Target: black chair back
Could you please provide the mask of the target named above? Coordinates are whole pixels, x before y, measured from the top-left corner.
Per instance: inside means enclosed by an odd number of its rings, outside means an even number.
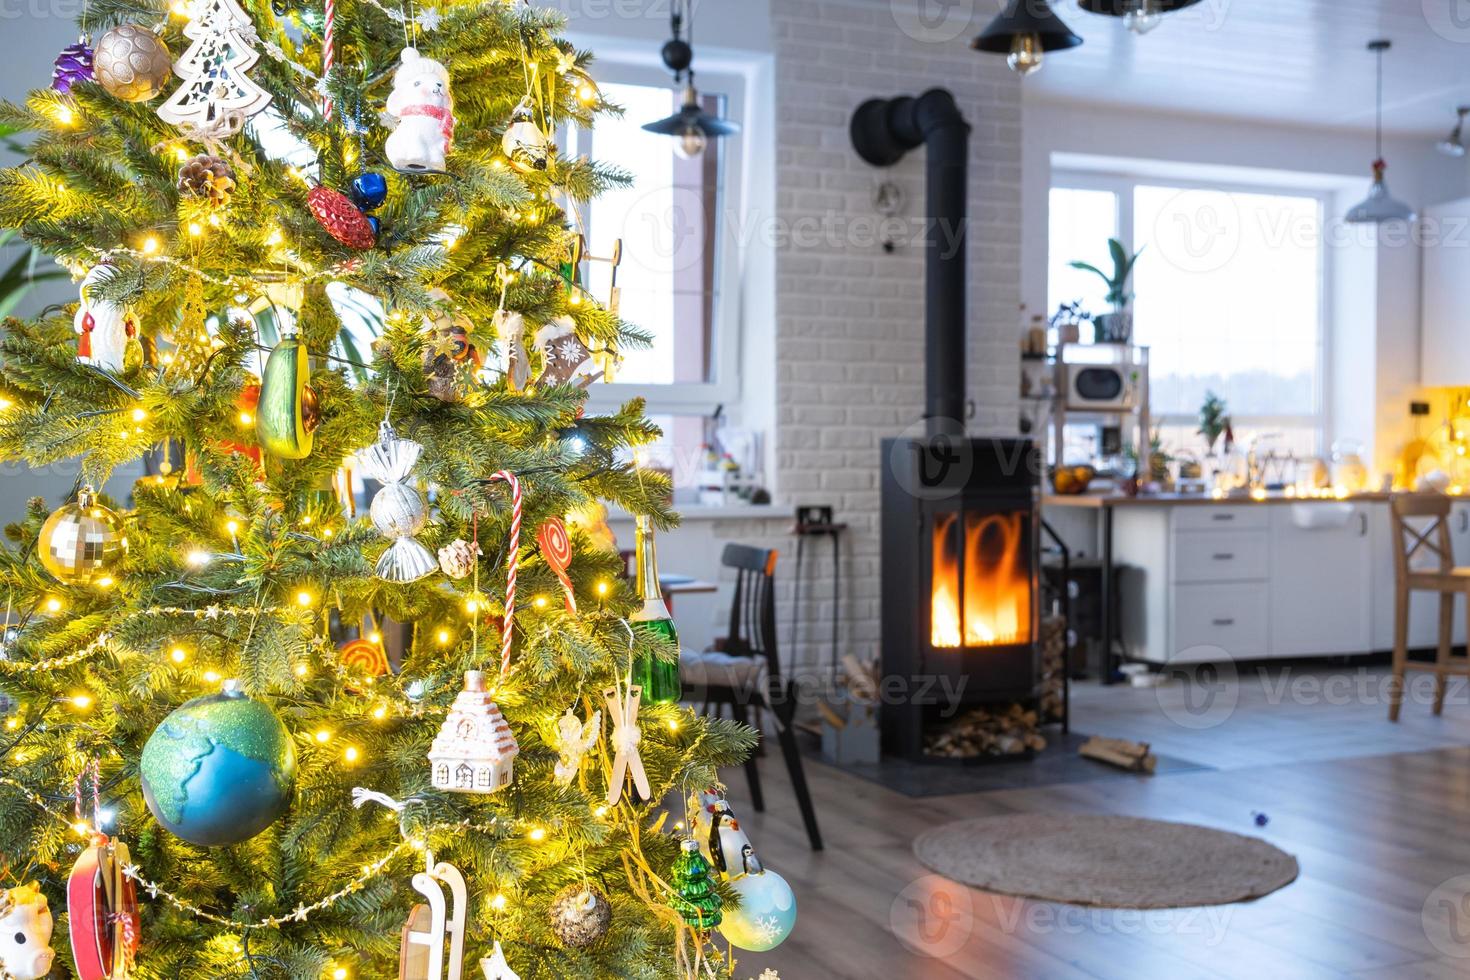
[[[722,554],[721,565],[737,571],[727,635],[724,644],[724,652],[736,656],[766,657],[768,673],[773,679],[780,676],[775,609],[774,575],[779,551],[732,543],[727,543]]]

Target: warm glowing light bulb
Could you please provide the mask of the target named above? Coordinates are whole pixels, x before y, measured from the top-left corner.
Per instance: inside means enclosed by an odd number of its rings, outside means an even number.
[[[314,733],[314,737],[318,743],[325,744],[331,739],[331,731],[324,729],[319,729]]]
[[[670,719],[668,722],[668,728],[672,731],[677,731],[679,728],[679,723],[677,719]]]
[[[309,673],[309,668],[307,664],[303,663],[301,664],[297,664],[294,669],[295,674],[298,678],[305,679]]]
[[[382,720],[387,717],[388,711],[387,706],[383,704],[379,704],[372,709],[371,715],[376,720]]]
[[[441,645],[446,645],[450,639],[450,635],[447,629],[438,629],[436,636],[437,642]]]
[[[59,612],[63,607],[62,601],[58,598],[53,596],[48,598],[45,603],[45,608],[50,612]]]
[[[348,970],[344,967],[338,967],[334,969],[332,974],[333,980],[347,980],[349,975]]]
[[[354,764],[360,759],[360,752],[358,748],[354,746],[348,746],[344,752],[344,759],[349,764]]]
[[[534,842],[540,842],[544,840],[546,836],[546,832],[543,828],[537,827],[530,831],[528,835],[529,839]]]
[[[196,567],[202,567],[208,564],[211,559],[211,555],[207,552],[200,549],[190,550],[186,558],[187,563],[191,566]]]
[[[594,815],[598,817],[602,817],[606,815],[608,811],[608,807],[605,805],[599,805],[594,811]]]
[[[507,906],[508,900],[504,894],[497,894],[491,899],[490,904],[491,908],[496,911],[503,911]]]
[[[131,413],[132,419],[136,422],[144,421],[147,417],[147,413],[145,409],[139,407],[133,409]]]
[[[151,255],[157,253],[161,247],[159,240],[156,236],[150,235],[143,240],[141,248],[144,255]]]
[[[174,647],[170,652],[170,659],[176,664],[180,664],[184,663],[187,657],[187,653],[185,649],[181,647]]]
[[[8,397],[0,396],[0,411],[2,411],[13,407],[14,402]]]
[[[66,126],[70,126],[75,120],[75,115],[69,107],[65,106],[57,106],[54,113],[54,117],[59,125]]]
[[[674,149],[677,156],[687,160],[695,159],[701,156],[706,149],[708,140],[704,132],[697,127],[691,126],[679,135],[675,143]]]
[[[604,580],[596,582],[596,589],[599,596],[606,596],[609,590],[609,584]]]
[[[314,601],[314,597],[310,591],[302,590],[297,593],[296,600],[298,604],[303,607],[310,607]]]
[[[210,669],[205,672],[203,676],[206,682],[212,684],[218,683],[222,677],[217,671]]]
[[[76,709],[85,711],[93,705],[95,699],[89,694],[84,692],[76,694],[71,697],[71,703]]]
[[[382,643],[382,637],[381,633],[377,631],[373,631],[368,635],[369,642],[376,645]]]
[[[1040,36],[1032,33],[1016,34],[1012,40],[1007,62],[1011,70],[1023,77],[1033,73],[1041,68],[1043,55]]]
[[[247,411],[241,411],[238,416],[238,421],[242,427],[248,427],[254,424],[253,415]]]
[[[596,87],[590,82],[585,82],[579,87],[577,92],[579,100],[585,104],[591,104],[596,101],[598,95]]]
[[[204,227],[197,222],[190,222],[187,228],[188,232],[191,237],[201,237],[204,233]]]
[[[19,718],[15,717],[6,718],[5,729],[13,731],[18,729],[21,723]]]
[[[548,602],[547,598],[544,596],[536,596],[533,601],[533,605],[538,609],[543,609],[547,606]]]
[[[239,522],[233,519],[228,521],[225,526],[227,531],[232,537],[238,534],[240,527]]]
[[[101,588],[109,588],[116,583],[112,576],[108,575],[105,575],[97,580],[96,584]]]

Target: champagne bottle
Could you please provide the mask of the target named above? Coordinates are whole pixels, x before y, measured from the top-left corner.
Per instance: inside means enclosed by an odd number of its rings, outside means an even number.
[[[660,589],[652,524],[649,516],[638,516],[636,526],[636,586],[643,601],[642,607],[631,617],[635,629],[677,646],[678,640],[675,626]],[[643,702],[669,703],[678,701],[682,693],[678,663],[661,660],[648,653],[638,654],[633,666],[633,683],[641,685]]]

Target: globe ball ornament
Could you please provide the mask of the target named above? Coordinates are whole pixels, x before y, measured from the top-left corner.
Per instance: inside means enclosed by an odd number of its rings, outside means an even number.
[[[427,518],[427,508],[422,496],[415,488],[403,483],[392,483],[384,486],[374,497],[370,506],[370,515],[375,528],[386,537],[395,538],[414,535],[424,526]]]
[[[291,802],[296,774],[296,756],[290,734],[269,706],[246,696],[235,681],[226,681],[220,692],[189,701],[167,716],[146,742],[140,762],[141,784],[148,809],[163,827],[186,842],[207,848],[235,844],[255,837],[283,815]]]
[[[574,884],[562,890],[553,900],[548,911],[552,931],[564,945],[576,948],[587,947],[605,935],[611,925],[612,909],[605,895],[592,885]]]
[[[766,952],[781,944],[793,931],[797,916],[795,896],[788,883],[774,871],[766,870],[759,874],[749,874],[730,880],[729,884],[740,897],[740,908],[725,908],[719,931],[732,946],[752,952]]]
[[[124,24],[110,30],[99,39],[94,50],[93,68],[96,80],[110,95],[127,102],[147,101],[160,93],[171,76],[171,57],[166,47],[152,31],[136,25]]]
[[[128,549],[128,541],[120,515],[97,503],[92,487],[84,487],[76,502],[62,506],[48,517],[40,531],[38,549],[43,566],[60,582],[71,585],[97,585],[113,575]]]
[[[381,173],[366,171],[353,178],[349,186],[349,197],[360,210],[367,211],[375,210],[385,202],[388,191],[386,180]]]

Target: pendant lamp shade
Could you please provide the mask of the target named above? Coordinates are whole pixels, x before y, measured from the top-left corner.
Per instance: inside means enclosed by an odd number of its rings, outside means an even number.
[[[1466,156],[1466,149],[1463,139],[1463,131],[1465,118],[1470,112],[1470,106],[1461,106],[1457,108],[1457,120],[1453,129],[1448,137],[1436,144],[1437,149],[1442,153],[1455,158]]]
[[[1004,10],[991,21],[981,34],[974,39],[971,46],[975,50],[999,54],[1010,54],[1020,38],[1034,38],[1040,51],[1062,50],[1082,45],[1082,38],[1071,31],[1051,10],[1045,0],[1008,0]]]
[[[708,136],[724,136],[739,132],[739,125],[706,112],[700,106],[697,92],[691,84],[684,91],[684,101],[679,111],[663,119],[645,124],[640,128],[650,132],[667,135],[682,135],[694,129]]]
[[[690,0],[671,0],[671,25],[672,37],[661,50],[661,57],[666,67],[673,72],[676,83],[685,82],[680,110],[670,116],[645,124],[641,128],[648,132],[676,137],[676,153],[683,158],[692,159],[703,153],[709,138],[718,138],[739,132],[739,125],[703,110],[694,81],[692,44],[683,37],[686,13]]]
[[[1196,4],[1201,0],[1079,0],[1078,6],[1083,10],[1090,13],[1109,16],[1122,17],[1138,12],[1146,5],[1149,13],[1170,13]]]
[[[1417,216],[1412,208],[1392,196],[1384,178],[1386,164],[1382,154],[1382,57],[1391,45],[1391,41],[1380,39],[1369,43],[1368,48],[1377,57],[1377,76],[1375,130],[1376,156],[1372,165],[1373,178],[1367,197],[1348,211],[1345,217],[1346,222],[1379,224],[1392,221],[1412,221]]]

